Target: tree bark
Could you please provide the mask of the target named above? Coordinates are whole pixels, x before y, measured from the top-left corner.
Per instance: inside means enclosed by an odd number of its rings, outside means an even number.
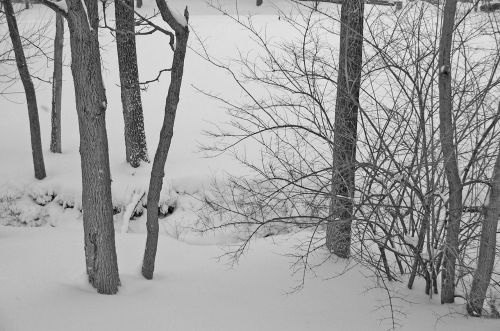
[[[61,141],[61,108],[62,86],[63,55],[64,39],[64,20],[61,14],[56,14],[56,32],[54,42],[54,66],[52,88],[52,100],[51,123],[51,139],[50,150],[54,153],[61,153],[62,146]]]
[[[439,65],[439,106],[440,128],[440,138],[444,162],[444,167],[448,184],[449,194],[449,200],[448,204],[449,214],[449,218],[444,251],[444,269],[442,270],[441,303],[454,303],[455,277],[455,271],[456,261],[458,254],[458,242],[462,212],[462,183],[459,175],[457,154],[456,153],[456,145],[454,141],[453,108],[451,77],[451,51],[455,17],[457,0],[446,0],[443,12],[443,17],[440,42]]]
[[[175,32],[175,47],[171,73],[171,80],[166,100],[164,121],[160,134],[160,139],[153,163],[150,180],[147,202],[147,237],[142,269],[143,276],[147,279],[152,279],[155,265],[155,259],[157,248],[159,224],[158,223],[158,207],[164,174],[164,169],[170,146],[173,135],[173,129],[179,97],[182,80],[189,31],[187,26],[181,26],[172,16],[164,0],[157,0],[158,7],[163,17]],[[188,18],[187,7],[184,16]]]
[[[4,8],[9,30],[10,37],[12,42],[18,69],[22,83],[24,87],[27,102],[30,128],[31,144],[35,178],[38,179],[42,179],[46,177],[42,148],[39,120],[36,95],[27,64],[14,12],[13,6],[11,0],[2,0],[4,4]]]
[[[137,0],[137,8],[141,8],[143,5],[143,0]]]
[[[479,253],[476,270],[474,274],[467,307],[468,313],[472,316],[481,316],[488,286],[490,282],[495,259],[496,245],[496,241],[498,222],[500,215],[500,144],[493,172],[493,177],[491,183],[491,188],[489,200],[487,205],[481,232]]]
[[[140,166],[141,161],[149,162],[144,127],[144,121],[138,73],[135,32],[134,9],[134,0],[115,0],[116,36],[121,89],[121,96],[125,128],[126,161],[134,167]]]
[[[364,0],[344,0],[341,10],[341,23],[338,80],[337,85],[337,98],[335,110],[335,119],[333,153],[333,160],[330,214],[327,225],[326,244],[330,252],[342,258],[350,257],[351,227],[353,212],[353,206],[355,167],[355,160],[357,136],[357,122],[362,61],[363,32]]]
[[[80,135],[80,149],[82,173],[82,203],[85,245],[86,265],[89,282],[96,288],[99,293],[108,294],[116,293],[120,284],[115,246],[115,237],[111,193],[111,183],[109,163],[108,146],[105,121],[105,114],[107,103],[102,77],[98,37],[98,15],[97,2],[92,0],[68,0],[68,14],[67,18],[70,35],[72,62],[71,66],[74,83]]]

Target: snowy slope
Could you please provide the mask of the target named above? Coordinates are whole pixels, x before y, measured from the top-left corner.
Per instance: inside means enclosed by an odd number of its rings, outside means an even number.
[[[33,179],[26,109],[22,95],[9,95],[17,104],[1,98],[0,145],[0,197],[15,199],[0,202],[0,210],[6,205],[6,211],[36,222],[28,225],[46,225],[38,228],[20,228],[0,226],[0,330],[180,330],[274,330],[385,330],[391,327],[386,292],[379,289],[367,291],[375,285],[363,269],[356,267],[342,277],[330,278],[343,271],[342,263],[328,263],[316,270],[317,275],[307,274],[305,287],[299,292],[289,293],[300,281],[300,274],[293,276],[289,265],[295,260],[283,255],[293,250],[293,245],[301,236],[261,239],[252,243],[252,248],[232,270],[224,260],[217,260],[225,251],[215,244],[231,243],[235,239],[232,234],[200,235],[189,227],[196,224],[196,201],[185,193],[197,193],[214,175],[224,171],[245,173],[229,156],[207,159],[197,152],[199,143],[207,142],[201,131],[211,128],[210,122],[220,123],[228,119],[219,105],[196,91],[192,85],[215,92],[235,93],[228,78],[191,52],[187,54],[185,75],[172,147],[166,167],[166,182],[162,201],[176,200],[176,212],[162,221],[156,273],[153,281],[144,281],[139,272],[145,242],[143,218],[124,226],[121,213],[116,215],[118,261],[122,285],[117,296],[99,296],[88,284],[85,276],[81,216],[78,210],[80,198],[80,167],[78,149],[78,131],[69,63],[69,42],[65,44],[66,63],[63,92],[63,155],[53,155],[48,152],[50,120],[50,86],[36,82],[48,179],[38,182]],[[124,161],[123,125],[115,47],[108,32],[101,31],[102,38],[104,75],[108,101],[107,123],[113,184],[113,201],[124,213],[134,193],[146,190],[149,173],[149,165],[133,170]],[[400,299],[395,299],[396,318],[404,330],[499,330],[499,321],[466,318],[462,305],[441,306],[436,298],[430,300],[418,285],[411,292],[400,283],[391,285]],[[237,29],[228,30],[229,21],[206,6],[203,0],[176,0],[168,3],[182,12],[185,4],[190,8],[192,26],[208,44],[212,54],[223,59],[236,57],[236,46],[244,48],[245,33]],[[169,80],[166,74],[158,84],[151,84],[143,96],[149,155],[154,156],[163,114],[164,101]],[[171,55],[166,36],[140,37],[138,41],[141,80],[154,78],[158,71],[170,65]],[[238,0],[239,14],[255,13],[257,24],[267,25],[274,33],[286,35],[286,28],[272,11],[273,2],[265,0],[263,7],[255,8],[254,0]],[[54,16],[43,7],[36,6],[21,16],[20,25],[25,29]],[[44,62],[36,63],[38,75],[50,77],[52,68]],[[52,195],[57,197],[45,207],[36,204]],[[222,0],[232,11],[236,11],[235,0]],[[145,0],[144,13],[153,10],[152,1]],[[0,224],[10,215],[0,214]],[[63,209],[65,203],[75,208]],[[191,46],[196,47],[192,33]],[[273,1],[284,5],[286,0]],[[0,25],[0,34],[6,28]]]
[[[80,229],[24,228],[0,227],[0,259],[2,266],[0,274],[0,330],[52,331],[59,330],[120,330],[238,331],[273,330],[385,330],[389,328],[389,311],[385,308],[375,309],[387,303],[384,291],[377,289],[366,291],[374,284],[362,275],[358,267],[341,277],[328,279],[343,270],[343,263],[329,263],[318,269],[316,278],[308,274],[304,289],[295,293],[289,293],[301,278],[291,276],[290,263],[291,259],[282,255],[299,237],[277,237],[274,241],[262,239],[254,243],[251,250],[234,269],[216,259],[224,252],[216,246],[187,245],[168,237],[160,238],[155,278],[151,281],[144,280],[139,273],[145,240],[144,236],[135,234],[117,234],[118,261],[122,285],[117,296],[98,296],[85,280],[82,233]],[[399,295],[415,303],[394,299],[398,309],[407,315],[396,315],[404,330],[498,330],[499,322],[494,320],[474,319],[462,316],[463,306],[441,306],[437,298],[430,301],[423,293],[422,288],[417,287],[414,291],[401,290]]]

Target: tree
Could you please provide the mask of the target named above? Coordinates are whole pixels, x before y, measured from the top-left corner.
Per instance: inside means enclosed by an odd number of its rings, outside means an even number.
[[[490,283],[494,265],[496,252],[496,242],[498,222],[500,215],[500,144],[499,146],[490,187],[489,199],[485,208],[484,219],[481,231],[479,253],[477,261],[477,266],[474,274],[467,305],[467,311],[472,316],[481,316],[483,312],[483,306],[486,296],[486,292]],[[500,102],[499,104],[499,113],[500,111]]]
[[[357,124],[362,62],[363,42],[364,0],[345,0],[342,5],[341,12],[341,19],[339,63],[337,86],[337,97],[335,109],[335,118],[334,139],[332,149],[333,157],[331,190],[330,217],[327,224],[326,244],[329,250],[336,255],[343,258],[349,257],[351,238],[351,226],[353,214],[353,207],[357,133]]]
[[[14,12],[11,0],[2,0],[4,7],[10,35],[14,51],[19,74],[24,87],[28,109],[30,129],[32,153],[35,176],[36,179],[42,179],[46,177],[46,173],[43,156],[37,105],[36,95],[27,64]]]
[[[304,12],[302,3],[298,12],[279,13],[290,32],[287,39],[277,41],[262,34],[260,26],[251,20],[224,13],[249,34],[254,41],[249,52],[240,49],[240,56],[228,64],[210,57],[204,47],[198,54],[226,72],[241,90],[241,95],[234,100],[217,92],[204,92],[227,108],[230,124],[217,126],[211,133],[217,143],[206,148],[217,153],[232,152],[250,173],[245,176],[232,175],[222,185],[216,181],[200,216],[206,223],[207,231],[235,227],[243,243],[229,253],[237,259],[254,237],[293,232],[306,233],[306,238],[290,254],[297,257],[295,265],[305,270],[316,267],[308,263],[308,256],[325,246],[325,230],[330,219],[329,204],[331,197],[331,152],[334,147],[335,126],[332,120],[340,67],[332,56],[334,49],[331,42],[338,34],[338,13],[326,7]],[[412,288],[415,276],[425,279],[425,292],[429,295],[438,294],[438,277],[441,270],[449,217],[448,188],[440,139],[438,66],[441,17],[429,3],[415,1],[396,13],[373,9],[366,18],[363,41],[366,58],[362,66],[356,163],[356,192],[353,203],[351,259],[370,267],[378,276],[389,280],[400,279],[399,275],[409,276],[408,287]],[[500,118],[496,97],[500,88],[498,46],[494,24],[480,24],[492,29],[472,28],[466,13],[455,27],[461,42],[453,43],[452,52],[454,78],[452,92],[455,108],[453,112],[453,133],[460,163],[465,165],[460,180],[463,184],[463,214],[455,284],[462,285],[461,292],[468,292],[468,280],[476,263],[475,248],[478,244],[478,229],[482,221],[481,210],[488,184],[485,175],[490,172],[497,151],[494,143],[499,137],[498,122]],[[476,43],[485,38],[486,33],[490,41],[479,55],[476,51]],[[258,149],[259,159],[245,159],[245,151]]]
[[[82,175],[82,205],[86,263],[86,267],[89,281],[101,294],[115,294],[120,284],[117,262],[111,193],[111,182],[105,118],[107,103],[106,95],[102,78],[98,34],[98,14],[97,1],[89,0],[67,0],[67,11],[57,3],[47,0],[43,0],[43,3],[65,17],[67,21],[70,33],[71,58],[72,62],[71,67],[76,98],[76,107],[78,116],[80,137],[80,148]]]
[[[446,237],[443,260],[444,268],[442,272],[441,299],[442,303],[454,303],[455,281],[455,269],[458,252],[460,225],[463,206],[462,201],[462,185],[458,168],[458,159],[456,153],[457,147],[455,143],[453,120],[453,108],[451,66],[451,53],[457,0],[447,0],[444,7],[440,41],[440,50],[438,63],[439,67],[439,107],[440,129],[440,140],[442,148],[444,167],[448,184],[449,196],[448,206],[449,210],[449,218],[447,226]]]
[[[52,100],[51,123],[51,137],[50,150],[54,153],[61,153],[61,112],[62,82],[63,60],[64,34],[64,17],[60,14],[56,13],[56,31],[54,41],[54,65],[52,85]]]
[[[115,0],[116,36],[117,49],[120,78],[121,96],[125,128],[126,160],[134,167],[138,167],[142,161],[149,162],[144,127],[143,113],[140,89],[138,75],[137,56],[135,34],[134,7],[134,0]]]
[[[152,167],[147,200],[147,238],[142,268],[142,275],[147,279],[152,279],[154,270],[157,247],[159,226],[158,221],[158,205],[163,182],[164,170],[173,134],[173,130],[179,97],[183,74],[188,37],[189,35],[188,23],[189,14],[186,7],[184,14],[185,22],[180,22],[178,18],[172,14],[165,0],[156,0],[157,5],[163,19],[175,33],[175,46],[171,70],[171,79],[166,99],[164,120],[160,134],[160,138]],[[172,34],[170,45],[173,45]]]

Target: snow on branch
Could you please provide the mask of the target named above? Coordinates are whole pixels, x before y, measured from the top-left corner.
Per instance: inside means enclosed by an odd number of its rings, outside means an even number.
[[[56,1],[48,0],[40,0],[41,3],[58,13],[65,17],[67,17],[68,11],[68,7],[66,1],[67,0],[60,0]]]
[[[161,14],[163,20],[168,23],[171,28],[177,33],[185,33],[188,27],[189,13],[186,5],[183,16],[177,11],[170,9],[170,8],[165,0],[156,0],[157,6]]]
[[[85,3],[85,0],[80,0],[84,10],[88,25],[90,30],[93,31],[93,29],[90,23],[87,7]]]
[[[66,13],[68,12],[68,8],[67,4],[65,0],[61,0],[57,1],[50,1],[59,8]]]
[[[187,5],[184,12],[184,14],[182,14],[178,11],[175,9],[173,9],[169,8],[170,12],[177,22],[185,27],[187,27],[188,23],[186,18],[185,16],[187,12]]]

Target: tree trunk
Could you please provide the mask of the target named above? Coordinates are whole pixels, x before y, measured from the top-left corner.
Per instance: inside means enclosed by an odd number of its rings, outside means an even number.
[[[141,161],[149,162],[146,143],[142,105],[138,74],[135,33],[134,9],[134,0],[115,0],[116,37],[121,89],[121,96],[125,128],[126,160],[134,167],[140,166]]]
[[[331,190],[332,194],[330,205],[330,215],[327,225],[326,244],[331,253],[343,258],[350,257],[351,227],[353,212],[354,181],[355,173],[355,161],[357,134],[357,121],[362,60],[364,2],[360,0],[345,0],[342,5],[338,78],[337,87],[337,98],[335,110],[335,119],[333,155],[332,184]]]
[[[117,293],[120,282],[118,273],[111,193],[111,183],[109,163],[108,146],[105,121],[105,114],[107,103],[102,77],[98,37],[98,17],[97,2],[92,0],[85,0],[87,11],[82,4],[82,0],[68,0],[68,21],[72,59],[71,67],[73,76],[80,133],[80,149],[82,173],[82,202],[85,245],[86,264],[89,281],[99,293],[108,294]]]
[[[137,8],[141,8],[143,5],[143,0],[137,0]]]
[[[5,13],[8,25],[10,37],[12,42],[19,74],[24,87],[27,102],[30,128],[31,144],[35,176],[36,179],[42,179],[46,177],[42,148],[40,129],[36,96],[34,86],[30,75],[25,56],[11,0],[3,0]]]
[[[54,66],[52,88],[51,134],[51,139],[50,150],[54,153],[61,153],[61,107],[62,85],[63,56],[64,38],[64,19],[60,14],[56,14],[56,32],[54,42]]]
[[[444,167],[448,184],[449,192],[449,201],[448,205],[449,213],[449,218],[444,251],[444,269],[442,270],[441,299],[442,303],[454,303],[455,275],[456,260],[458,255],[458,239],[460,228],[460,223],[462,212],[462,183],[459,175],[458,164],[454,139],[452,87],[451,84],[451,53],[456,7],[457,0],[447,0],[444,6],[440,45],[439,62],[439,106],[440,128],[440,138],[444,162]]]
[[[164,174],[164,169],[172,138],[174,124],[182,80],[189,31],[187,27],[178,26],[174,28],[171,23],[167,21],[174,30],[176,39],[174,55],[172,63],[171,79],[165,106],[165,114],[162,128],[160,134],[160,139],[153,163],[149,187],[147,202],[147,238],[142,270],[143,276],[147,279],[152,279],[154,270],[157,247],[159,226],[158,223],[158,207]],[[163,11],[168,10],[165,3],[163,7],[161,0],[157,0],[158,6],[164,17]],[[184,15],[187,16],[187,10]]]
[[[481,232],[479,254],[477,265],[474,275],[468,301],[467,308],[468,313],[473,316],[481,316],[484,302],[486,296],[486,292],[490,282],[494,264],[496,247],[496,240],[498,221],[500,214],[500,144],[493,173],[493,177],[491,183],[491,188],[489,200],[487,205]]]

